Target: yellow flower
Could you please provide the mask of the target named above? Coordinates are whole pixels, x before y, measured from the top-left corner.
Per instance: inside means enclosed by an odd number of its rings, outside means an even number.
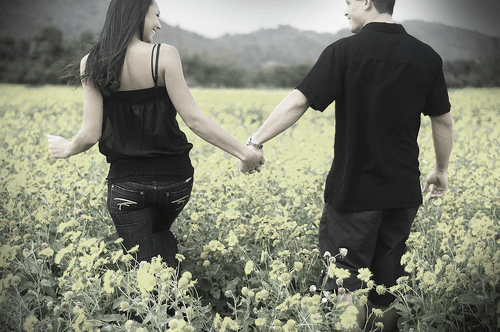
[[[347,269],[337,268],[335,271],[335,276],[336,276],[340,279],[345,279],[350,277],[350,273]]]
[[[266,322],[266,318],[259,318],[255,320],[255,325],[258,326],[263,326]]]
[[[236,209],[238,207],[238,203],[234,201],[232,201],[228,203],[227,206],[228,209]]]
[[[39,252],[39,255],[50,257],[52,257],[54,253],[54,250],[49,247],[48,247],[44,249]]]
[[[194,310],[191,306],[186,309],[186,314],[189,320],[193,319],[194,317]]]
[[[293,330],[295,328],[296,324],[295,320],[291,319],[289,320],[288,320],[286,324],[286,328],[289,330]]]
[[[54,260],[56,264],[60,264],[60,262],[66,253],[70,253],[74,249],[74,245],[70,243],[67,247],[60,250],[58,252],[56,255]]]
[[[134,321],[133,320],[129,320],[125,322],[125,326],[124,324],[126,330],[129,331],[130,331],[130,330],[132,327],[134,323]]]
[[[247,261],[245,267],[245,274],[250,274],[253,270],[254,265],[253,261],[249,260],[251,261]]]
[[[79,257],[81,267],[86,267],[89,271],[91,270],[98,255],[95,254],[91,255],[86,255]]]
[[[295,270],[297,271],[301,271],[303,268],[303,263],[301,262],[295,262],[294,265]]]
[[[139,269],[137,272],[137,283],[139,288],[141,292],[149,292],[153,290],[155,285],[156,285],[156,278],[145,269]]]
[[[318,311],[318,307],[313,305],[314,306],[310,306],[308,310],[311,315],[313,315],[317,313]]]
[[[372,309],[373,314],[378,318],[382,318],[384,316],[384,312],[380,309],[374,309],[376,308]]]
[[[226,328],[228,328],[231,330],[235,331],[239,330],[239,326],[237,322],[232,320],[230,317],[224,317],[224,319],[221,325],[220,331],[226,331]]]
[[[205,267],[211,266],[210,265],[210,261],[208,260],[206,260],[204,261],[202,266]]]
[[[181,277],[178,282],[179,288],[184,289],[186,289],[189,285],[189,280],[187,278],[183,277]]]
[[[163,269],[162,258],[159,256],[155,257],[153,257],[151,263],[149,270],[150,273],[154,274],[158,272]]]
[[[386,290],[386,289],[383,285],[379,285],[376,287],[376,291],[378,295],[382,295],[385,294]]]
[[[342,327],[346,328],[347,329],[352,329],[356,324],[356,317],[358,313],[358,309],[354,306],[350,305],[341,315],[340,318]]]
[[[227,211],[226,212],[226,216],[228,219],[232,219],[232,220],[236,219],[240,217],[240,213],[237,210],[231,209]]]
[[[21,282],[21,277],[19,276],[13,276],[11,280],[10,278],[10,283],[15,286],[19,285]]]
[[[238,238],[236,234],[231,230],[227,239],[228,246],[236,246],[234,245],[238,244]]]
[[[361,280],[365,282],[368,282],[370,279],[372,275],[372,274],[368,268],[362,268],[358,270],[359,273],[357,277]]]
[[[335,274],[336,266],[334,264],[330,264],[328,268],[328,277],[330,278],[334,278]]]
[[[123,250],[117,250],[112,253],[112,260],[113,264],[117,262],[123,255]]]
[[[438,258],[435,265],[435,273],[436,275],[440,273],[443,267],[442,260]]]
[[[129,250],[128,251],[129,255],[130,254],[134,253],[139,250],[139,245],[136,245]]]
[[[285,273],[284,273],[280,275],[280,280],[281,280],[283,284],[288,284],[292,279],[290,275],[291,274]]]
[[[103,288],[106,293],[110,294],[114,292],[114,277],[115,275],[113,271],[112,270],[108,270],[105,272],[104,279]]]
[[[179,326],[180,322],[179,320],[174,318],[175,319],[170,320],[170,323],[169,321],[168,326],[169,326],[171,330],[172,329],[176,330]]]
[[[208,249],[214,252],[218,250],[221,251],[225,248],[223,244],[220,241],[216,240],[212,240],[209,242]]]
[[[221,318],[219,313],[216,313],[215,317],[214,318],[214,327],[216,327],[217,328],[220,322]]]
[[[435,278],[433,274],[430,272],[428,271],[424,273],[423,279],[423,283],[426,285],[431,286],[435,284]]]
[[[23,325],[23,329],[28,332],[32,332],[33,331],[35,326],[38,322],[38,319],[34,316],[30,316],[24,321]]]
[[[120,311],[125,311],[129,309],[130,308],[130,304],[129,303],[124,301],[120,303]],[[130,329],[130,327],[127,328],[127,323],[132,324],[134,323],[132,322],[134,321],[130,320],[125,323],[125,325],[126,329]]]
[[[395,286],[391,286],[389,289],[391,293],[393,293],[401,289],[402,288],[401,285],[393,285]]]
[[[261,290],[258,294],[257,292],[256,300],[261,300],[265,301],[269,296],[269,292],[266,290],[265,289]]]
[[[175,257],[179,262],[181,262],[185,260],[185,256],[184,256],[181,254],[176,254]]]

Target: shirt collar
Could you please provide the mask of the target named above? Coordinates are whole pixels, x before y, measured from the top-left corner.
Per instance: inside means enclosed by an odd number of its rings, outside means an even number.
[[[393,23],[372,22],[365,25],[360,32],[370,31],[374,31],[388,33],[406,33],[406,32],[403,26],[399,24]]]

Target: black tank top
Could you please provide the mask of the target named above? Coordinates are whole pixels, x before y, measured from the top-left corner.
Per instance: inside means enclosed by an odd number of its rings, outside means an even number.
[[[106,160],[111,164],[107,182],[151,180],[182,178],[192,176],[194,171],[189,156],[192,145],[180,129],[176,118],[177,112],[171,100],[165,87],[158,87],[158,67],[160,44],[152,46],[151,65],[154,87],[145,89],[126,91],[118,91],[104,98],[102,134],[99,144],[99,151],[106,156]],[[153,60],[156,48],[156,61]]]

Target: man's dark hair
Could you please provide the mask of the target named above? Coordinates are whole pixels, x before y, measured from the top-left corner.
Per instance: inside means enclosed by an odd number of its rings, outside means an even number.
[[[372,0],[372,1],[374,4],[376,9],[380,14],[387,13],[392,16],[395,3],[395,0]]]

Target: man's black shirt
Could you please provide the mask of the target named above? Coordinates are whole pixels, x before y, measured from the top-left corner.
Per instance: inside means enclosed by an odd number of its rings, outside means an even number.
[[[326,181],[325,201],[340,211],[360,211],[418,207],[422,202],[418,157],[419,153],[417,142],[421,115],[438,116],[451,110],[440,57],[432,48],[406,33],[401,24],[369,23],[358,34],[339,40],[325,49],[314,66],[297,88],[306,96],[313,109],[323,111],[335,100],[335,133],[334,160]]]

